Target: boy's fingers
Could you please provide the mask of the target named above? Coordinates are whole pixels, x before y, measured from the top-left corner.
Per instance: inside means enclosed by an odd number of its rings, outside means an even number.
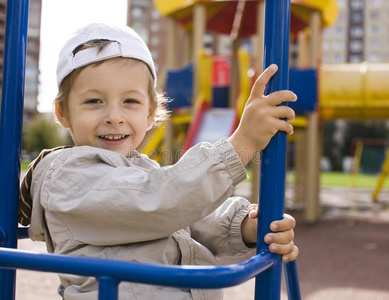
[[[289,123],[283,120],[276,120],[276,121],[275,125],[278,131],[282,131],[289,135],[293,134],[294,130],[293,131],[293,126]]]
[[[258,211],[253,211],[253,210],[249,212],[249,218],[254,219],[258,217]]]
[[[271,243],[282,244],[287,244],[293,241],[294,237],[294,232],[293,230],[289,230],[287,231],[276,233],[270,233],[266,235],[264,239],[267,244],[273,244]]]
[[[270,229],[275,232],[284,231],[289,230],[294,228],[296,224],[295,219],[291,216],[287,214],[284,214],[284,218],[282,220],[278,221],[273,221],[270,226]]]
[[[272,93],[266,97],[269,104],[272,105],[276,106],[281,104],[285,102],[295,102],[297,99],[297,95],[291,91],[287,90],[283,90],[279,91],[276,91]]]
[[[248,213],[249,217],[253,219],[254,218],[258,217],[258,205],[254,204],[251,204],[248,209]]]
[[[274,117],[277,118],[285,118],[290,121],[293,121],[295,118],[295,114],[294,110],[287,106],[276,106],[278,107],[274,107],[273,114]]]
[[[289,255],[294,249],[294,244],[295,243],[291,242],[287,244],[279,244],[273,243],[269,245],[269,251],[273,253],[284,255],[287,254]]]
[[[273,75],[277,72],[278,68],[278,66],[274,64],[272,64],[258,77],[253,87],[252,92],[252,96],[256,98],[258,97],[262,97],[264,94],[265,89],[267,84]]]
[[[297,246],[294,246],[292,252],[288,253],[287,254],[282,256],[282,260],[283,262],[287,262],[295,260],[298,256],[299,254],[299,250]]]

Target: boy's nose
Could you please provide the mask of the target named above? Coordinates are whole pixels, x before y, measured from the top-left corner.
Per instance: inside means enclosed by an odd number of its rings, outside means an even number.
[[[120,125],[124,123],[124,120],[122,112],[120,108],[114,107],[110,109],[107,112],[104,123],[108,125]]]

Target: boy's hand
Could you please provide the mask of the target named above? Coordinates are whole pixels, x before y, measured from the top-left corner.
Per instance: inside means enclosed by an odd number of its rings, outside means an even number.
[[[284,262],[291,261],[295,260],[299,253],[299,249],[295,246],[293,241],[294,237],[294,228],[296,223],[294,218],[288,214],[284,214],[284,218],[282,220],[271,222],[270,228],[273,232],[267,234],[264,239],[267,244],[269,244],[269,251],[273,253],[282,255],[282,259]],[[255,243],[257,238],[257,228],[258,208],[258,204],[251,204],[248,208],[249,214],[242,223],[242,235],[244,243]]]
[[[262,151],[268,144],[271,138],[280,130],[290,134],[294,133],[292,125],[285,120],[293,121],[295,117],[294,111],[290,108],[286,106],[279,106],[282,102],[296,101],[297,97],[293,92],[287,90],[274,92],[267,96],[264,95],[265,88],[272,76],[277,72],[278,68],[274,63],[266,69],[257,79],[252,89],[251,94],[246,104],[239,126],[229,139],[231,143],[240,157],[241,161],[245,165],[250,161],[255,151]]]

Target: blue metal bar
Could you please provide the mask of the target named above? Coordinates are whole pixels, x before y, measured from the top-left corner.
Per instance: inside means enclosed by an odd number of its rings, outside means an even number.
[[[272,221],[282,219],[284,211],[285,180],[286,148],[286,134],[282,132],[278,132],[272,139],[267,147],[263,152],[261,158],[261,169],[259,199],[259,209],[258,236],[257,249],[265,249],[269,246],[264,242],[264,237],[270,230],[269,228]],[[264,49],[264,69],[274,63],[278,65],[279,69],[270,81],[267,87],[266,94],[276,91],[288,89],[289,63],[290,8],[290,0],[266,0],[265,5],[265,26]],[[256,282],[255,299],[280,299],[282,265],[280,256],[278,256],[274,267],[260,274],[256,278]]]
[[[0,248],[0,267],[5,268],[33,270],[47,272],[72,274],[84,276],[92,276],[98,278],[102,276],[106,276],[114,278],[119,281],[125,281],[166,286],[207,289],[222,288],[237,285],[251,279],[259,273],[273,266],[275,262],[275,256],[268,251],[264,251],[253,257],[245,261],[238,264],[219,266],[171,266],[150,264],[84,257],[80,257],[64,255],[42,254],[20,251],[22,250]]]
[[[117,300],[118,298],[118,289],[119,281],[111,277],[107,276],[100,276],[102,277],[98,277],[99,284],[99,288],[98,299],[101,300],[109,299],[110,300]]]
[[[25,74],[28,14],[29,0],[14,0],[12,1],[7,1],[7,6],[4,59],[3,80],[0,125],[0,189],[1,193],[0,204],[0,227],[3,233],[3,239],[0,241],[2,246],[16,248],[17,244],[16,234],[17,226],[17,213],[20,166],[21,144],[23,116],[24,80]],[[14,298],[15,290],[15,270],[0,270],[0,282],[2,286],[0,290],[0,299],[5,300],[10,300]]]
[[[299,300],[301,299],[301,295],[299,281],[296,261],[292,261],[294,262],[290,262],[284,263],[284,268],[285,280],[287,288],[288,298],[290,300]]]

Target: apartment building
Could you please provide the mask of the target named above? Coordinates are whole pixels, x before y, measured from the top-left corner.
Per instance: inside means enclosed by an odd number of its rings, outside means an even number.
[[[158,76],[165,71],[166,57],[166,51],[167,47],[166,42],[167,38],[166,25],[166,20],[160,16],[159,12],[155,9],[151,0],[128,0],[127,24],[140,34],[148,46],[150,50],[155,63],[156,71]]]
[[[42,0],[29,0],[29,12],[28,31],[27,54],[26,67],[24,101],[24,121],[30,121],[37,114],[39,77],[39,64],[40,42],[41,14]]]
[[[30,0],[29,3],[28,37],[27,48],[26,67],[25,84],[24,115],[24,121],[30,121],[37,112],[37,103],[39,79],[39,61],[40,39],[41,10],[42,0]],[[6,15],[7,0],[0,0],[0,85],[2,88],[3,76],[3,63],[5,39]]]
[[[363,61],[372,62],[389,62],[389,1],[385,0],[337,0],[339,9],[339,14],[336,23],[323,31],[323,63],[359,63]]]

